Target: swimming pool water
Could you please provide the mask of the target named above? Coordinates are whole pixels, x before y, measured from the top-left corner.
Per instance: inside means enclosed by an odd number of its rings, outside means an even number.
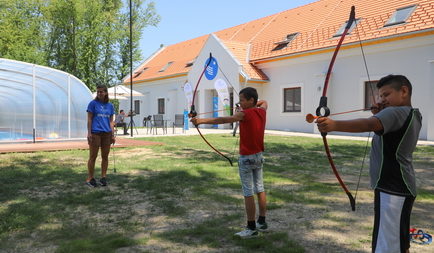
[[[33,140],[33,135],[29,134],[13,133],[15,132],[9,133],[11,132],[0,132],[0,141],[13,140]]]

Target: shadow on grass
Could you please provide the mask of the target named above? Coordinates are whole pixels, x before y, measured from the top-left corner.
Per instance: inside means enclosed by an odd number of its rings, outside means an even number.
[[[242,239],[232,236],[228,236],[240,231],[230,227],[232,223],[239,219],[238,215],[229,215],[222,218],[209,219],[201,223],[196,224],[190,228],[178,229],[153,235],[161,240],[170,240],[182,244],[202,246],[206,246],[210,248],[219,249],[223,252],[289,252],[295,253],[304,251],[303,247],[288,238],[288,234],[280,232],[278,233],[262,233],[257,237],[246,239]]]
[[[157,151],[173,151],[176,156],[140,160],[140,156],[118,158],[117,164],[128,164],[121,173],[110,175],[109,187],[94,189],[84,187],[86,151],[69,154],[68,152],[3,155],[0,167],[0,243],[6,250],[27,252],[31,249],[49,248],[53,251],[64,252],[113,252],[121,248],[140,246],[146,247],[147,241],[136,241],[136,234],[153,228],[136,220],[138,212],[149,221],[154,217],[163,217],[169,228],[175,218],[177,223],[172,228],[142,236],[141,240],[151,236],[181,246],[179,251],[196,246],[223,252],[303,252],[303,245],[317,245],[319,252],[323,252],[321,245],[315,236],[303,236],[303,242],[296,241],[299,236],[290,231],[299,217],[313,218],[306,221],[308,228],[325,219],[341,224],[355,222],[351,218],[327,217],[328,213],[338,209],[347,210],[346,196],[337,183],[319,182],[322,176],[331,172],[320,141],[305,144],[299,139],[270,139],[267,143],[266,161],[264,169],[270,211],[275,212],[294,212],[294,217],[283,217],[286,227],[263,235],[253,240],[238,240],[232,236],[244,222],[244,213],[237,168],[229,169],[226,161],[207,147],[198,149],[185,138],[185,146],[168,145],[151,148]],[[345,182],[348,177],[358,176],[358,164],[365,145],[358,143],[354,145],[337,142],[333,143],[332,152],[336,152],[337,161],[345,164],[346,170],[341,174]],[[418,205],[416,200],[415,210],[422,217],[433,217],[429,211],[434,208],[433,204]],[[325,250],[333,248],[335,252],[363,252],[350,249],[331,239]],[[421,189],[420,194],[422,199],[431,200],[432,189]],[[210,213],[214,215],[195,220],[193,215],[195,211]],[[332,203],[325,201],[322,197],[341,194],[341,198]],[[357,208],[368,209],[372,203],[358,203]],[[81,165],[70,159],[71,155],[81,157]],[[349,225],[340,227],[339,232],[346,233]],[[429,169],[423,168],[424,175],[432,175]],[[139,170],[138,175],[131,174],[128,170]],[[142,207],[136,202],[147,202]],[[308,216],[317,211],[319,215]],[[308,235],[310,231],[300,231]],[[426,165],[428,158],[422,161]],[[415,218],[422,223],[422,218]]]
[[[197,171],[199,175],[193,175],[190,172],[182,170],[178,170],[174,171],[165,171],[152,174],[146,177],[142,176],[136,178],[130,183],[130,187],[134,188],[142,192],[146,193],[155,206],[159,207],[162,214],[174,217],[187,214],[189,207],[184,203],[180,203],[187,198],[195,198],[197,202],[202,198],[215,203],[227,204],[230,203],[236,203],[240,200],[222,193],[216,192],[216,188],[218,189],[217,182],[225,180],[224,178],[220,178],[217,174],[201,170]],[[231,184],[227,183],[223,186],[233,188],[239,188],[239,184]]]
[[[128,228],[124,228],[119,232],[111,232],[102,228],[95,217],[98,213],[103,213],[108,204],[120,205],[127,204],[124,200],[120,199],[115,203],[108,203],[103,199],[119,194],[108,189],[90,189],[84,185],[85,173],[80,173],[66,160],[49,160],[42,154],[35,154],[27,155],[14,155],[12,163],[0,165],[0,177],[2,181],[0,188],[1,193],[0,218],[0,243],[7,251],[7,247],[23,252],[28,252],[29,243],[44,248],[58,247],[56,252],[113,252],[118,248],[137,244],[133,240],[128,238]],[[77,216],[76,209],[85,209],[89,216]],[[37,231],[39,241],[34,239],[34,233]],[[118,216],[123,220],[129,217]]]

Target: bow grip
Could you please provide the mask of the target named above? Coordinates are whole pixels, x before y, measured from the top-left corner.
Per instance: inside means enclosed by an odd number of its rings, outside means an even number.
[[[330,110],[327,106],[327,98],[326,96],[322,96],[320,99],[320,101],[319,105],[316,110],[316,115],[320,117],[326,117],[330,115]],[[327,135],[327,132],[321,132],[321,134],[323,137]],[[321,113],[324,112],[323,114]]]
[[[322,117],[326,117],[330,115],[330,110],[327,106],[327,97],[323,96],[320,98],[320,102],[319,105],[316,110],[316,116]],[[324,112],[322,115],[322,111]]]
[[[188,115],[190,118],[196,117],[197,115],[197,113],[195,109],[195,105],[191,105],[191,107],[190,111]]]

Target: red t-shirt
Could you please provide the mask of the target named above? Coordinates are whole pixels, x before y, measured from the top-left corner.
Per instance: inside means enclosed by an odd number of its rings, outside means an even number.
[[[240,121],[240,149],[239,151],[240,155],[249,155],[258,153],[264,151],[264,135],[266,119],[266,110],[259,107],[251,108],[241,111],[244,113],[244,117],[242,121]]]

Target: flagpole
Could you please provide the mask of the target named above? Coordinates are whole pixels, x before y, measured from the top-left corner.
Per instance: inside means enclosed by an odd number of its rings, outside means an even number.
[[[129,19],[130,37],[129,43],[130,51],[130,114],[131,130],[130,128],[131,137],[133,137],[133,123],[132,125],[133,119],[133,114],[134,116],[133,109],[133,65],[132,67],[133,62],[133,58],[132,41],[133,37],[132,36],[132,0],[129,0],[129,7],[130,11],[129,15],[130,21]]]

